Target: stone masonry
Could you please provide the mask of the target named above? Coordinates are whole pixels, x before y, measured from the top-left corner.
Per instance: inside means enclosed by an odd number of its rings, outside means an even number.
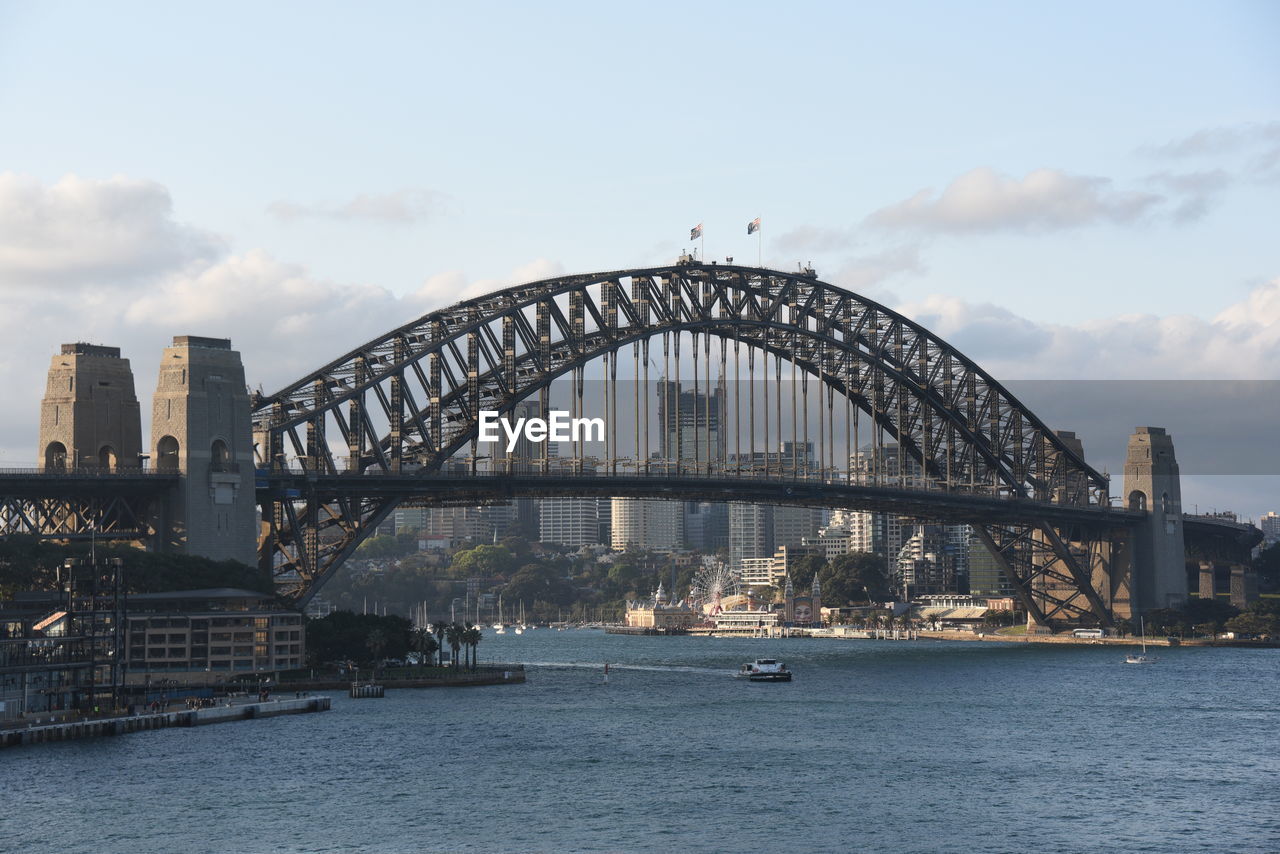
[[[48,374],[46,393],[41,406],[38,465],[45,470],[98,468],[112,470],[140,468],[141,440],[140,411],[129,361],[121,357],[120,348],[80,343],[62,345],[61,352],[53,357]]]
[[[179,335],[163,353],[153,405],[152,428],[152,461],[157,470],[177,471],[183,476],[169,505],[167,518],[160,523],[166,548],[219,560],[228,558],[255,565],[257,524],[249,397],[240,356],[229,340]]]

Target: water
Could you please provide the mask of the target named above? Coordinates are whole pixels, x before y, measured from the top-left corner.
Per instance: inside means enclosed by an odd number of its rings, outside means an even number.
[[[655,638],[538,630],[521,636],[488,634],[480,647],[485,658],[534,662],[526,686],[390,692],[386,700],[336,700],[327,713],[15,749],[0,753],[0,851],[125,852],[394,852],[735,851],[1028,852],[1280,852],[1279,652],[1235,649],[1162,649],[1156,666],[1126,667],[1117,649],[971,643]],[[798,674],[790,684],[751,684],[730,678],[739,663],[777,655]]]

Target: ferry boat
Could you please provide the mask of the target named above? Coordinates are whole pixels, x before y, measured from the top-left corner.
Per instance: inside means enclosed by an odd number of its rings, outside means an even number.
[[[758,659],[753,662],[742,665],[736,676],[754,682],[783,682],[792,680],[792,672],[787,669],[786,665],[774,659]]]

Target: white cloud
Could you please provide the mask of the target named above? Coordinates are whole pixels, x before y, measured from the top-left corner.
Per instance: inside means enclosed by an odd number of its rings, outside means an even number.
[[[134,281],[193,262],[209,261],[226,251],[224,241],[212,233],[177,222],[173,216],[172,201],[166,188],[155,182],[119,177],[99,181],[68,175],[49,187],[31,177],[8,172],[0,174],[0,286],[9,288],[51,285],[99,285],[103,280]]]
[[[168,190],[156,183],[123,178],[95,181],[71,177],[47,187],[32,179],[0,175],[0,362],[0,387],[6,388],[6,406],[0,409],[0,467],[33,464],[39,408],[49,361],[63,342],[84,341],[119,346],[132,365],[145,422],[160,353],[174,335],[194,334],[230,338],[245,360],[247,380],[271,392],[372,338],[449,303],[511,284],[559,274],[563,268],[555,261],[537,258],[501,279],[474,280],[461,271],[446,271],[427,280],[415,293],[401,296],[373,284],[328,281],[303,266],[284,262],[259,249],[229,255],[222,241],[205,232],[174,222]],[[72,283],[64,287],[34,289],[48,282]]]
[[[1074,326],[1035,322],[991,304],[971,304],[955,297],[935,295],[897,305],[896,309],[931,329],[998,378],[1051,379],[1280,379],[1280,277],[1254,287],[1246,298],[1225,308],[1212,321],[1190,316],[1127,315],[1101,319]]]
[[[1113,190],[1110,180],[1102,177],[1072,175],[1056,169],[1039,168],[1018,179],[1000,174],[989,168],[978,167],[960,176],[940,193],[930,189],[923,190],[911,197],[873,212],[867,219],[867,224],[881,229],[949,233],[965,233],[999,231],[1046,231],[1077,227],[1100,222],[1128,223],[1136,221],[1164,201],[1158,194]]]
[[[362,194],[342,203],[319,203],[307,204],[283,201],[275,201],[267,207],[268,212],[284,221],[312,218],[345,221],[369,221],[394,224],[408,224],[429,219],[444,213],[452,203],[451,197],[441,192],[418,188],[408,188],[384,194]]]

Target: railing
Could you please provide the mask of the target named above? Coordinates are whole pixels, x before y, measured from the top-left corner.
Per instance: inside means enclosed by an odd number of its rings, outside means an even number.
[[[177,477],[180,472],[138,468],[123,468],[111,469],[98,467],[61,468],[0,468],[0,477],[28,478],[33,477],[60,477],[80,479],[88,477],[108,479],[115,478],[132,478],[143,477],[161,479]]]

